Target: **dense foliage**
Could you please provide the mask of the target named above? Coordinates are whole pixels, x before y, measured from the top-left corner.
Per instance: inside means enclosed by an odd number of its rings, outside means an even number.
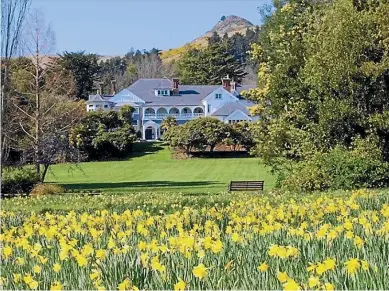
[[[167,63],[163,63],[160,54],[160,50],[154,48],[148,51],[146,50],[141,51],[132,49],[123,57],[117,57],[106,60],[99,63],[99,72],[97,73],[96,80],[100,85],[100,89],[103,94],[111,94],[115,91],[116,93],[124,88],[129,86],[137,80],[141,78],[172,78],[175,74],[175,68],[174,64]],[[112,81],[116,82],[114,87]]]
[[[193,150],[200,151],[205,151],[207,148],[212,153],[218,144],[224,143],[233,147],[234,151],[237,146],[241,146],[249,150],[253,143],[253,139],[250,134],[249,125],[248,123],[243,123],[231,125],[223,122],[218,119],[211,117],[203,117],[186,122],[184,125],[178,126],[172,119],[164,123],[165,132],[163,136],[163,139],[168,142],[170,147],[177,149],[189,155]]]
[[[299,176],[301,171],[308,173],[313,164],[329,167],[321,171],[330,172],[331,177],[341,175],[333,169],[340,160],[329,162],[330,156],[339,154],[340,149],[345,152],[341,154],[351,164],[363,162],[353,160],[353,143],[356,139],[369,140],[380,150],[380,157],[368,161],[376,165],[372,168],[383,177],[388,174],[386,163],[389,159],[389,57],[389,3],[385,1],[353,1],[349,0],[319,1],[292,1],[278,2],[273,15],[268,17],[260,32],[259,42],[252,46],[251,55],[259,64],[259,87],[248,92],[246,96],[259,103],[252,110],[262,117],[255,127],[256,145],[254,151],[276,170],[289,168],[291,176],[285,182],[291,181],[293,177]],[[355,177],[349,177],[347,182],[339,183],[329,179],[328,184],[301,188],[342,188],[357,187],[361,185]],[[377,186],[376,179],[383,181],[369,170],[363,178],[365,186]],[[351,174],[358,167],[345,166]],[[287,175],[280,175],[282,180]],[[365,172],[361,170],[356,176]],[[292,166],[297,162],[297,167]]]
[[[244,70],[244,66],[235,59],[233,55],[229,53],[227,44],[220,42],[211,43],[211,42],[207,48],[200,50],[196,49],[192,49],[187,52],[178,63],[178,74],[184,84],[220,84],[220,80],[224,77],[228,75],[237,82],[242,82],[242,80],[247,73]]]
[[[95,160],[115,158],[119,158],[129,154],[131,151],[133,143],[136,141],[137,137],[135,130],[131,124],[133,108],[129,106],[122,106],[119,112],[115,111],[106,112],[100,111],[94,112],[90,112],[86,118],[78,125],[72,128],[70,135],[71,144],[77,148],[80,152],[80,159]]]
[[[35,184],[39,182],[40,176],[31,168],[7,168],[2,170],[1,185],[1,193],[12,194],[20,194],[29,193],[33,188]]]
[[[10,65],[8,89],[8,124],[6,132],[9,137],[8,145],[10,149],[10,154],[7,159],[2,160],[2,166],[21,166],[33,162],[42,182],[50,165],[59,161],[72,161],[71,157],[73,152],[67,140],[67,135],[70,127],[76,124],[85,114],[85,103],[74,98],[75,88],[75,82],[71,72],[65,68],[61,61],[55,58],[51,59],[44,65],[39,57],[37,61],[22,57],[13,59]],[[34,65],[35,61],[39,65]]]
[[[63,66],[73,74],[76,84],[76,97],[87,100],[89,95],[92,91],[94,83],[94,81],[99,70],[98,59],[97,55],[93,54],[87,54],[83,51],[79,52],[65,52],[61,55],[60,60]]]

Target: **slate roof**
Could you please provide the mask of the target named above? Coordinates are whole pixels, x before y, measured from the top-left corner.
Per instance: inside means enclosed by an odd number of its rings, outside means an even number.
[[[252,106],[255,104],[251,102],[246,100],[238,100],[240,101],[228,103],[224,105],[211,114],[213,116],[227,116],[237,110],[241,110],[243,112],[248,115],[250,115],[249,112],[248,107]]]
[[[173,82],[168,79],[140,79],[127,88],[131,92],[141,98],[147,103],[153,105],[172,105],[170,106],[179,105],[186,105],[190,106],[201,105],[201,101],[207,96],[215,90],[221,87],[221,85],[179,85],[179,95],[175,96],[155,96],[154,88],[173,88]],[[240,92],[243,90],[247,90],[256,86],[250,86],[244,85],[237,87],[236,91]]]
[[[108,95],[103,95],[97,94],[95,95],[89,95],[88,103],[89,102],[94,102],[99,101],[103,102],[106,101],[110,101],[110,99],[114,96]]]

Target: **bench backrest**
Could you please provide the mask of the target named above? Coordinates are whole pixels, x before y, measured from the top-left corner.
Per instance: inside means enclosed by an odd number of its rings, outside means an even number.
[[[229,187],[229,191],[248,191],[263,190],[264,186],[264,181],[231,181]]]

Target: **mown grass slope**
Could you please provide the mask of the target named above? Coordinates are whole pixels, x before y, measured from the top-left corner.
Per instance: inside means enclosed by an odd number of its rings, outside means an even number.
[[[127,159],[119,161],[95,162],[80,163],[79,165],[61,164],[52,166],[47,176],[46,182],[60,183],[69,189],[89,190],[96,189],[111,193],[124,192],[145,192],[149,191],[166,192],[199,193],[215,193],[227,190],[228,183],[232,180],[265,180],[265,190],[274,187],[275,179],[261,163],[260,159],[247,157],[225,158],[196,158],[184,160],[173,159],[170,150],[160,144],[143,143],[136,145],[134,154]]]

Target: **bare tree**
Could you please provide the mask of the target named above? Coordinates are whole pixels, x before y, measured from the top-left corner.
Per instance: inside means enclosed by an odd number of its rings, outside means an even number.
[[[258,76],[256,71],[253,67],[253,66],[246,65],[244,70],[248,73],[247,74],[243,80],[242,83],[244,85],[257,85],[258,81]]]
[[[2,0],[1,3],[1,99],[0,118],[1,122],[0,145],[1,148],[0,153],[1,166],[8,159],[9,145],[9,137],[11,134],[11,128],[13,124],[10,121],[9,114],[10,114],[8,105],[10,88],[9,85],[9,70],[11,58],[15,56],[19,52],[20,46],[19,47],[23,25],[30,6],[31,0]]]
[[[50,59],[50,55],[53,51],[55,42],[55,36],[50,26],[45,24],[44,18],[42,13],[38,11],[34,11],[31,15],[28,22],[28,30],[26,30],[25,45],[26,51],[32,56],[31,61],[33,69],[29,68],[24,71],[29,81],[29,86],[27,92],[20,92],[24,99],[24,102],[20,102],[20,98],[15,98],[13,104],[19,113],[16,118],[20,130],[24,135],[26,140],[20,149],[32,158],[34,162],[37,174],[44,180],[48,167],[60,156],[62,152],[68,150],[63,145],[67,143],[67,133],[73,125],[79,121],[83,116],[85,111],[85,106],[83,102],[70,97],[75,89],[74,79],[70,72],[66,70],[58,60],[54,59]],[[40,171],[43,164],[43,172]]]
[[[162,62],[160,58],[157,54],[151,54],[149,55],[144,55],[135,62],[137,73],[138,78],[155,78],[162,77],[161,75],[163,71],[163,66]]]

